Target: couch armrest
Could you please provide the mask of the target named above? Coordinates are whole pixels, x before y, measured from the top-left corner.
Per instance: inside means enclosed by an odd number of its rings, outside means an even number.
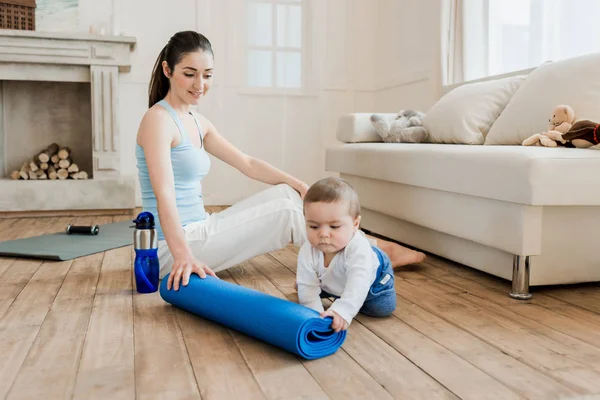
[[[338,121],[336,136],[337,140],[346,143],[371,142],[382,142],[381,138],[370,121],[371,113],[352,113],[341,116]],[[393,117],[397,114],[389,113],[390,114],[383,113],[382,115]]]

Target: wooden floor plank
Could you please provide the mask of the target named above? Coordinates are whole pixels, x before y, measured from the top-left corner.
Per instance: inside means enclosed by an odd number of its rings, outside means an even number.
[[[459,294],[458,298],[493,311],[489,316],[496,316],[497,321],[515,330],[525,327],[530,331],[535,331],[539,343],[555,351],[566,354],[578,360],[582,360],[600,371],[600,362],[594,360],[600,360],[600,341],[598,341],[598,331],[593,323],[585,321],[577,322],[567,317],[542,307],[537,307],[538,315],[534,318],[529,318],[526,309],[528,304],[513,300],[505,305],[505,297],[502,293],[486,287],[474,281],[452,274],[439,278],[435,281],[429,282],[428,287],[433,290],[440,286],[444,288],[449,286],[465,288],[468,292]],[[566,322],[569,329],[564,328]]]
[[[134,344],[133,336],[132,265],[131,246],[106,251],[101,269],[77,376],[73,399],[131,399],[135,397]]]
[[[430,256],[423,270],[424,274],[431,276],[438,277],[447,282],[451,282],[466,291],[480,297],[488,299],[496,304],[504,306],[514,312],[563,332],[592,344],[599,343],[596,339],[597,334],[600,330],[600,314],[573,304],[551,296],[554,289],[549,288],[539,291],[536,287],[534,297],[527,301],[516,301],[506,296],[510,289],[510,282],[458,264]],[[466,279],[460,279],[454,276],[462,277]],[[577,289],[576,285],[573,290]]]
[[[232,332],[235,342],[259,385],[267,398],[306,398],[325,399],[329,397],[326,389],[321,387],[301,362],[299,357],[245,335]],[[274,295],[278,294],[277,290],[265,278],[251,270],[252,266],[244,263],[239,266],[231,268],[228,270],[237,284]],[[279,292],[279,297],[284,297]]]
[[[600,292],[600,286],[596,285],[581,284],[577,285],[538,287],[533,287],[532,291],[534,295],[531,300],[518,302],[519,304],[532,303],[551,309],[556,312],[568,316],[580,316],[585,320],[591,320],[600,324],[600,314],[594,306],[598,304],[597,297]],[[422,271],[427,275],[442,276],[457,275],[468,279],[488,288],[494,288],[498,292],[503,293],[507,296],[499,297],[495,296],[494,301],[498,304],[515,305],[515,300],[506,295],[510,292],[511,286],[510,281],[467,267],[451,261],[432,256],[424,263]],[[581,291],[587,291],[586,295],[581,295]],[[591,307],[586,306],[591,302]]]
[[[274,258],[285,266],[291,271],[295,273],[297,268],[297,252],[294,251],[292,246],[285,247],[287,248],[274,251],[269,253],[270,256]]]
[[[16,258],[12,257],[0,257],[0,277],[16,260]]]
[[[363,326],[357,321],[353,321],[349,329],[349,333],[343,347],[344,351],[364,369],[395,398],[408,399],[455,399],[459,398],[445,388],[389,345]],[[294,288],[295,274],[273,257],[266,255],[254,258],[250,262],[258,272],[264,275],[291,301],[298,302],[297,293]]]
[[[238,347],[231,344],[235,341],[229,329],[185,311],[176,309],[175,313],[182,331],[191,362],[201,394],[203,400],[238,399],[246,398],[259,400],[267,398],[262,391],[252,372],[246,363]],[[218,275],[224,279],[228,276],[233,281],[228,272],[224,271]]]
[[[401,321],[391,318],[377,319],[364,316],[360,314],[356,319],[381,338],[416,365],[451,391],[462,398],[519,398],[517,394],[494,378],[478,369],[458,356]],[[269,254],[283,263],[291,270],[295,270],[297,257],[293,249],[289,247]],[[396,336],[392,335],[389,331],[395,332],[399,335],[404,337],[404,341],[399,341]],[[459,376],[471,376],[469,381],[460,381]],[[481,387],[494,388],[493,394],[487,389],[481,391]],[[453,364],[453,369],[444,368],[443,365]],[[479,381],[479,385],[472,385],[472,379]],[[432,350],[429,355],[424,349]]]
[[[198,386],[193,371],[191,362],[176,315],[176,310],[161,299],[159,292],[143,294],[137,292],[133,280],[133,308],[135,359],[135,391],[137,399],[167,398],[172,399],[197,399],[201,398]],[[132,219],[142,210],[137,210],[131,215],[114,217],[116,222]],[[136,256],[130,245],[132,262]],[[129,271],[134,280],[133,271]]]
[[[17,225],[18,219],[0,219],[0,242],[7,240],[9,240],[15,229],[13,226]],[[0,256],[0,277],[5,270],[9,268],[16,259],[15,257]]]
[[[410,326],[396,318],[384,318],[376,319],[358,314],[357,320],[424,371],[452,392],[462,399],[516,399],[520,396],[491,376],[479,369]]]
[[[483,398],[590,399],[600,392],[600,284],[590,284],[533,288],[534,299],[523,302],[509,298],[510,282],[432,255],[424,263],[397,269],[398,307],[392,318],[372,318],[359,315],[350,327],[348,339],[334,356],[308,361],[164,303],[158,294],[138,295],[133,284],[132,249],[128,246],[73,260],[72,265],[0,256],[0,399],[53,398],[199,398],[206,399],[336,398],[479,399]],[[254,259],[221,274],[223,278],[296,302],[295,278],[297,247],[289,247]],[[0,218],[0,241],[64,230],[66,223],[90,224],[133,219],[142,209],[135,209],[133,214],[102,218],[83,213],[76,217]],[[209,212],[217,212],[227,207],[207,207]]]
[[[358,321],[354,321],[350,328],[349,334],[343,348],[352,358],[397,399],[421,399],[425,400],[434,399],[458,399],[457,396],[399,352]]]
[[[226,209],[230,207],[228,206],[219,206],[213,205],[215,206],[206,206],[206,210],[211,213],[217,213]]]
[[[102,252],[74,260],[49,311],[11,390],[9,399],[27,399],[45,396],[51,398],[70,398],[72,395],[84,340],[91,312],[94,293],[104,253]],[[107,223],[112,221],[112,217],[100,217],[98,223]],[[73,222],[79,224],[88,224],[87,218],[79,218]],[[31,385],[31,381],[35,381],[37,385]],[[60,368],[55,367],[60,364]]]
[[[24,259],[16,259],[8,266],[0,278],[2,282],[2,290],[0,290],[0,330],[7,327],[3,325],[2,318],[6,312],[42,264],[42,260]]]
[[[438,278],[442,281],[460,288],[477,297],[486,300],[529,320],[546,326],[564,334],[583,341],[593,346],[600,346],[600,315],[588,311],[550,297],[537,294],[533,300],[525,302],[512,299],[507,300],[508,297],[504,291],[495,287],[487,286],[461,275],[448,274]],[[431,270],[424,269],[426,274]]]
[[[417,330],[501,382],[526,398],[541,399],[556,398],[560,396],[571,396],[582,393],[547,376],[526,364],[519,361],[457,326],[431,313],[398,295],[396,309],[393,315]]]
[[[0,318],[0,354],[4,355],[0,360],[0,397],[6,396],[9,392],[20,369],[23,364],[56,296],[73,261],[56,262],[52,261],[38,261],[21,263],[16,261],[2,276],[10,282],[9,296],[18,293],[14,300],[4,298],[1,304],[10,304],[6,310]],[[52,219],[54,226],[63,224],[62,219]],[[51,230],[53,226],[47,221],[43,231]],[[21,336],[27,340],[14,341],[16,336]],[[23,270],[15,269],[24,266]],[[23,283],[22,290],[18,290]]]
[[[391,398],[390,394],[384,390],[380,384],[371,376],[344,351],[340,350],[334,355],[317,360],[303,361],[305,367],[328,395],[334,398]],[[232,274],[238,283],[280,298],[285,298],[283,294],[267,279],[259,272],[253,264],[249,262],[238,268],[232,270]],[[335,379],[333,375],[335,370]]]
[[[191,362],[175,315],[174,308],[163,300],[158,292],[145,294],[134,293],[133,299],[134,305],[135,374],[136,399],[154,399],[158,398],[171,399],[201,399],[200,393],[194,375]]]
[[[543,293],[549,296],[577,306],[600,315],[600,287],[595,285],[593,286],[584,286],[564,288],[554,289],[540,289],[540,293]]]
[[[485,311],[472,303],[460,299],[460,294],[446,294],[436,287],[434,281],[406,281],[398,279],[396,285],[398,294],[412,302],[417,303],[426,310],[467,331],[473,335],[526,364],[580,391],[596,391],[600,382],[596,384],[584,379],[576,381],[566,380],[562,378],[564,371],[575,369],[586,368],[582,362],[540,344],[540,336],[533,335],[509,319],[503,318],[491,311]],[[594,376],[599,373],[591,370],[590,375]]]
[[[0,293],[0,318],[2,317],[26,285],[42,264],[42,260],[25,258],[19,258],[9,263],[0,273],[0,279],[3,289]],[[46,218],[44,219],[19,219],[18,224],[11,229],[11,233],[5,237],[9,240],[39,235],[54,232],[62,227],[66,219],[56,218]],[[2,323],[0,319],[0,329],[2,329]]]

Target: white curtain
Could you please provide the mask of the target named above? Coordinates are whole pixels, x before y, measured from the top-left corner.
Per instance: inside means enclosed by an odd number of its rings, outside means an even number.
[[[463,33],[463,6],[464,0],[442,0],[441,33],[442,31],[441,45],[442,81],[444,85],[450,85],[454,83],[463,81],[464,77],[463,72],[463,46],[464,42]]]
[[[448,84],[535,67],[547,61],[554,61],[600,51],[600,0],[446,0],[444,4],[442,26],[447,20],[448,27],[443,31],[442,46],[446,43],[445,56],[442,48],[443,55],[444,83]]]

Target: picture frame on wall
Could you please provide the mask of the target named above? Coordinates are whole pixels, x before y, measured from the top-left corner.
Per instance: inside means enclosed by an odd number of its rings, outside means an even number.
[[[36,31],[73,32],[79,30],[79,0],[36,0]]]

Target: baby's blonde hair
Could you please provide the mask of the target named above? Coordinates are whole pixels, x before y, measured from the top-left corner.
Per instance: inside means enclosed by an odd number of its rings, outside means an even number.
[[[348,205],[349,211],[349,215],[353,218],[360,216],[360,205],[357,193],[351,185],[341,178],[329,177],[318,181],[311,186],[304,197],[304,207],[308,204],[320,202],[331,203],[344,202]]]

